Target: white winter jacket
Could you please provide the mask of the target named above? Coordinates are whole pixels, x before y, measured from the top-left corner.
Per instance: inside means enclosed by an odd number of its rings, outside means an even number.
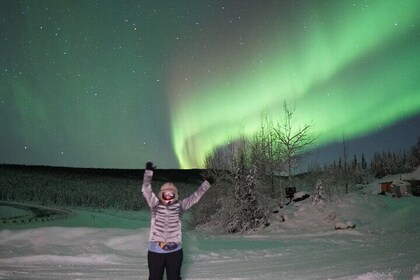
[[[171,205],[165,205],[161,203],[152,190],[151,182],[153,174],[153,170],[145,170],[143,183],[141,191],[152,211],[151,228],[150,230],[149,241],[154,242],[174,242],[178,244],[182,244],[181,215],[182,213],[198,202],[205,192],[210,188],[210,184],[205,180],[198,189],[190,196]]]

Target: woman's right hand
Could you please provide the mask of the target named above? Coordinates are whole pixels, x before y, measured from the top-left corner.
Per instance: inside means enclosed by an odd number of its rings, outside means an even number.
[[[152,171],[156,169],[156,165],[155,167],[151,161],[148,161],[146,164],[146,170],[152,170]]]

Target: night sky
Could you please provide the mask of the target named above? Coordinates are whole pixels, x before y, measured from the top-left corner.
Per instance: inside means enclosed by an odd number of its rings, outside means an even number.
[[[295,108],[296,127],[311,122],[318,137],[318,155],[339,158],[337,147],[344,135],[348,142],[349,153],[370,153],[390,149],[405,149],[415,144],[420,134],[420,0],[364,1],[252,1],[176,1],[34,0],[30,1],[0,0],[0,163],[81,167],[122,168],[143,168],[146,160],[152,160],[161,168],[186,168],[201,167],[204,155],[213,149],[235,139],[242,133],[250,136],[258,128],[262,111],[268,111],[276,121],[282,115],[283,101]]]

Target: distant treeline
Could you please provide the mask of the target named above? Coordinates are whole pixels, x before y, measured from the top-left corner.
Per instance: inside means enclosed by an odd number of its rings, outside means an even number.
[[[6,201],[29,202],[45,205],[70,206],[98,208],[111,208],[123,210],[139,210],[148,208],[140,192],[144,170],[75,168],[40,166],[10,165],[0,165],[0,200]],[[183,170],[157,169],[154,175],[153,188],[157,192],[161,184],[168,181],[174,182],[179,188],[181,197],[194,191],[200,183],[200,175],[203,170]]]

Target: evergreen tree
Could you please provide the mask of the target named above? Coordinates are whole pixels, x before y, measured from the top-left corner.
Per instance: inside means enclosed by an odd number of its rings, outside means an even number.
[[[367,163],[366,163],[364,154],[362,152],[361,161],[361,166],[364,171],[367,169]]]
[[[356,170],[358,166],[358,163],[356,155],[354,153],[354,158],[352,164],[353,171],[354,170]]]

